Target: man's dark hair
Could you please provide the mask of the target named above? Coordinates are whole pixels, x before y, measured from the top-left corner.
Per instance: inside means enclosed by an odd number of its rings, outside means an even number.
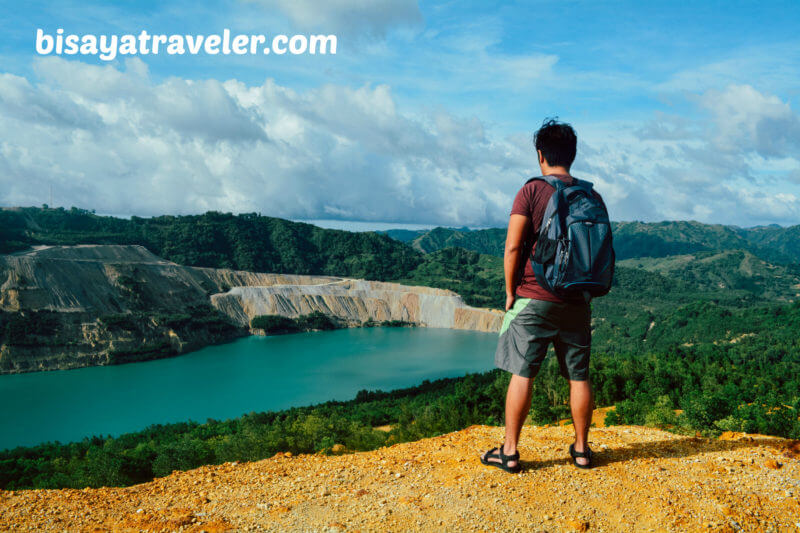
[[[539,130],[534,133],[534,145],[537,150],[541,150],[543,156],[550,166],[562,166],[569,169],[575,158],[576,154],[577,138],[575,132],[570,124],[557,122],[557,119],[545,119]]]

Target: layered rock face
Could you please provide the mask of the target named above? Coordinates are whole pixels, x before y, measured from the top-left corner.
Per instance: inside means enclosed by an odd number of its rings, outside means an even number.
[[[233,286],[314,283],[327,282],[330,278],[325,277],[256,273],[223,269],[187,267],[161,259],[140,245],[80,245],[45,247],[23,253],[0,256],[0,308],[7,311],[30,310],[49,310],[62,312],[85,311],[100,315],[127,311],[139,301],[178,310],[183,306],[201,303],[207,304],[209,294],[226,291]]]
[[[0,374],[123,363],[172,356],[245,334],[208,304],[208,293],[228,289],[221,285],[228,276],[213,277],[198,269],[188,269],[159,258],[140,246],[43,247],[29,252],[0,256]]]
[[[270,286],[246,286],[234,287],[228,292],[211,296],[212,305],[225,313],[243,326],[247,326],[252,318],[259,315],[278,315],[294,317],[316,311],[339,318],[355,326],[369,320],[382,321],[399,320],[429,327],[498,331],[503,314],[496,311],[474,308],[466,305],[458,294],[447,290],[384,282],[337,278],[331,278],[327,282],[315,284],[278,284]]]
[[[82,245],[74,246],[44,246],[25,252],[0,256],[0,374],[119,363],[171,356],[246,334],[251,318],[264,313],[294,317],[317,310],[341,319],[350,325],[360,325],[366,321],[401,320],[431,327],[498,331],[502,317],[500,312],[469,307],[453,291],[380,282],[324,276],[262,273],[182,266],[159,258],[143,247],[128,245]]]

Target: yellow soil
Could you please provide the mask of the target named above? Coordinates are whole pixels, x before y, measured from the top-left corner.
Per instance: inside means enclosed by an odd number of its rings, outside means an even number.
[[[614,406],[610,406],[608,407],[603,407],[597,408],[593,411],[591,423],[592,423],[593,427],[600,428],[605,427],[605,418],[608,412],[614,409]],[[569,419],[563,419],[558,422],[559,425],[571,425],[573,420]]]
[[[0,530],[19,531],[324,531],[722,531],[796,531],[800,526],[800,443],[775,438],[726,433],[723,440],[680,436],[649,428],[622,426],[592,429],[590,442],[597,455],[597,468],[578,471],[567,458],[567,448],[572,440],[572,427],[523,428],[520,450],[524,472],[514,475],[480,464],[478,454],[502,442],[503,427],[473,426],[462,431],[367,452],[330,456],[312,455],[290,456],[282,454],[257,462],[202,467],[126,488],[0,491]]]

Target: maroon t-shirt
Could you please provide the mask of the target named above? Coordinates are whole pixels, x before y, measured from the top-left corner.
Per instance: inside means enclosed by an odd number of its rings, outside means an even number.
[[[555,189],[544,181],[536,180],[524,185],[518,192],[514,200],[510,214],[520,214],[530,218],[532,224],[525,238],[516,277],[516,296],[522,298],[528,298],[556,302],[564,302],[564,300],[552,294],[540,286],[535,277],[530,260],[530,255],[535,249],[536,244],[532,242],[539,233],[545,209]],[[567,185],[572,184],[574,178],[567,175],[555,175]],[[593,188],[592,193],[602,202],[602,198]]]

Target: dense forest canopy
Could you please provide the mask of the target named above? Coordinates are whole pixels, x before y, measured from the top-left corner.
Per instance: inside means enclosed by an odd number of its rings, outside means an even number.
[[[421,261],[421,254],[383,234],[372,232],[351,232],[321,228],[313,225],[250,213],[237,215],[228,213],[210,212],[200,215],[119,218],[97,215],[82,209],[63,209],[21,208],[13,210],[0,210],[0,254],[25,249],[34,244],[66,245],[77,244],[140,244],[157,255],[182,265],[234,269],[261,272],[277,272],[301,274],[321,274],[373,279],[389,279],[400,276],[412,269]]]

